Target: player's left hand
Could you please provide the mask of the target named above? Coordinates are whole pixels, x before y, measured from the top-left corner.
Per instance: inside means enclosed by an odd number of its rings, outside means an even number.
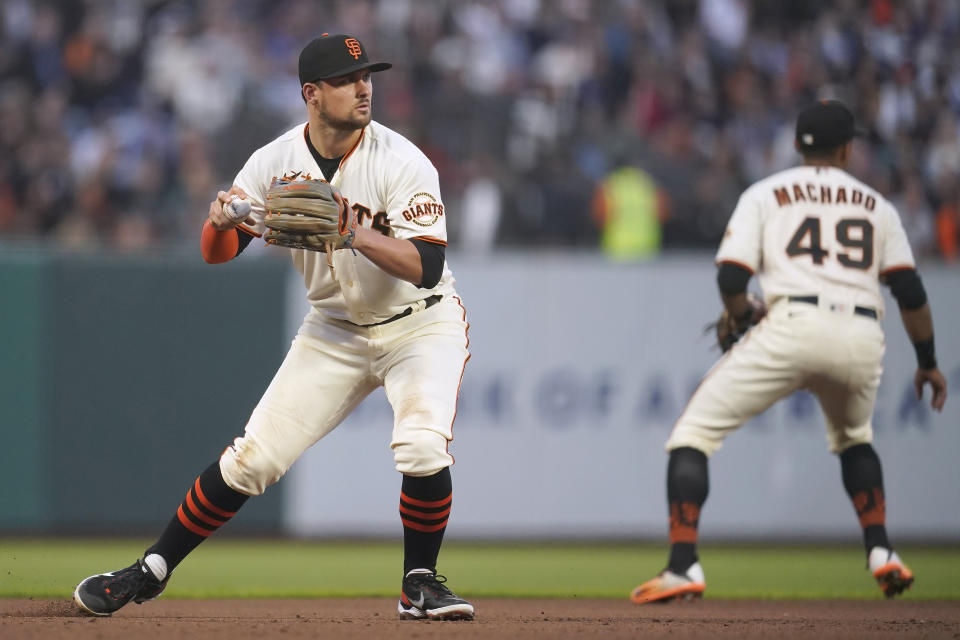
[[[938,368],[928,369],[922,369],[918,368],[914,378],[914,386],[918,400],[922,399],[923,395],[923,388],[925,384],[929,384],[932,390],[931,407],[937,411],[941,411],[945,403],[947,392],[947,385],[944,377]]]
[[[317,180],[293,181],[275,181],[268,190],[266,202],[267,214],[264,225],[269,229],[263,238],[270,244],[292,248],[329,252],[342,248],[350,248],[357,229],[357,214],[342,195],[326,181]]]
[[[750,328],[759,322],[766,314],[766,307],[762,300],[755,297],[751,294],[747,294],[746,298],[747,306],[738,318],[733,315],[725,307],[716,323],[709,324],[707,328],[715,330],[717,343],[723,353],[727,352],[738,340],[743,337]]]
[[[343,247],[352,248],[356,246],[356,237],[357,233],[360,228],[357,213],[350,205],[337,188],[332,188],[332,194],[334,199],[340,207],[340,214],[338,228],[340,238],[337,244],[337,248]]]

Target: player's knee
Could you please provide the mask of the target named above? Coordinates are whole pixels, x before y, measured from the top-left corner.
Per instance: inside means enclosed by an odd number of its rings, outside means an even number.
[[[678,424],[673,430],[665,446],[666,452],[671,453],[680,449],[693,449],[709,458],[721,447],[724,437],[723,433],[716,433],[710,430],[694,428],[686,425]]]
[[[841,455],[853,448],[863,445],[872,445],[872,426],[869,421],[866,423],[857,427],[838,428],[828,425],[827,436],[828,448],[830,452],[837,455]]]
[[[403,439],[392,441],[391,446],[393,450],[396,469],[403,474],[418,477],[432,475],[452,464],[453,460],[447,449],[448,441],[444,436],[434,431],[423,429],[406,431]]]
[[[227,448],[220,460],[220,467],[225,483],[234,490],[247,495],[254,496],[263,494],[267,487],[275,483],[286,471],[269,453],[254,440],[245,436],[235,440],[233,445]]]

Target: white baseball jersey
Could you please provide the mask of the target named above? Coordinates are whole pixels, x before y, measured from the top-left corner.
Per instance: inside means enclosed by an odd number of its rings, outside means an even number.
[[[879,276],[894,270],[914,267],[913,255],[898,215],[893,206],[877,192],[839,168],[801,166],[780,172],[754,184],[743,193],[731,218],[716,258],[718,263],[731,261],[756,273],[768,304],[783,296],[821,295],[850,304],[873,308],[882,314],[883,300],[879,290]]]
[[[399,239],[418,238],[443,245],[447,242],[445,210],[441,199],[437,171],[423,153],[404,137],[372,120],[363,130],[357,144],[344,156],[336,173],[331,180],[357,213],[358,223]],[[440,281],[434,289],[423,289],[386,273],[362,255],[349,249],[335,251],[333,271],[329,268],[325,254],[307,250],[291,250],[295,266],[303,275],[310,304],[326,316],[369,326],[390,318],[434,294],[448,295],[452,293],[454,280],[446,263]],[[253,153],[234,180],[251,199],[252,213],[242,228],[259,237],[265,232],[263,203],[273,178],[293,180],[323,179],[322,174],[306,143],[307,124],[300,124]]]
[[[873,189],[838,168],[802,166],[780,172],[751,186],[740,197],[716,256],[717,263],[735,263],[758,275],[768,308],[766,317],[729,350],[702,381],[672,431],[666,448],[694,447],[710,456],[730,433],[781,398],[803,388],[816,395],[826,418],[828,447],[837,454],[853,445],[872,442],[872,415],[880,379],[885,342],[879,319],[884,308],[878,280],[883,273],[915,266],[913,256],[895,208]]]
[[[382,385],[395,414],[390,442],[397,471],[412,476],[429,476],[454,463],[447,446],[452,439],[460,381],[469,355],[466,312],[453,287],[454,280],[446,264],[439,284],[432,289],[423,289],[383,271],[358,252],[343,248],[335,252],[333,272],[324,253],[291,249],[295,265],[303,275],[311,308],[281,366],[250,417],[243,434],[221,455],[220,468],[227,485],[247,495],[257,495],[281,477],[304,450],[333,430],[372,391]],[[399,239],[417,238],[446,245],[446,215],[440,196],[437,172],[424,154],[402,136],[373,121],[364,128],[356,145],[343,157],[332,181],[356,212],[360,224]],[[324,177],[306,142],[307,127],[304,123],[253,153],[234,181],[251,197],[252,214],[242,227],[258,237],[264,232],[264,201],[272,179],[304,180]]]

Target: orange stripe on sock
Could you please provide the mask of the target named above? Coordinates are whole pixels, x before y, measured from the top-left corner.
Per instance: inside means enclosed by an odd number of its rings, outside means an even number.
[[[401,493],[401,500],[413,506],[428,508],[438,508],[446,505],[452,501],[452,494],[441,500],[437,501],[424,501],[411,498],[402,492]]]
[[[435,520],[442,518],[446,518],[449,514],[451,510],[451,506],[443,511],[434,513],[419,511],[407,508],[401,503],[399,508],[400,512],[412,516],[424,519]]]
[[[869,526],[885,525],[885,514],[876,512],[868,512],[861,515],[859,519],[861,527],[865,528]]]
[[[199,478],[197,478],[194,487],[196,493],[202,505],[217,515],[229,519],[237,513],[235,512],[229,512],[221,509],[212,504],[205,496],[202,491],[199,482]]]
[[[440,523],[433,525],[425,525],[400,517],[404,526],[425,533],[430,533],[438,531],[442,529],[448,524],[446,519]]]
[[[194,524],[185,514],[181,505],[178,509],[177,514],[180,523],[186,528],[192,532],[203,537],[208,537],[212,532],[212,531],[204,529]]]
[[[881,488],[874,488],[870,491],[863,491],[859,492],[853,496],[853,503],[858,515],[859,521],[863,529],[868,526],[885,525],[885,497]]]
[[[669,537],[671,543],[696,543],[698,534],[698,524],[700,509],[697,504],[686,502],[674,502],[669,505],[670,515],[669,520]]]
[[[687,543],[696,544],[698,539],[698,530],[691,528],[674,528],[670,530],[669,540],[671,544],[680,543]]]
[[[186,498],[187,505],[191,513],[198,519],[217,528],[226,523],[227,520],[218,520],[210,517],[203,513],[193,500],[190,492],[188,492]]]

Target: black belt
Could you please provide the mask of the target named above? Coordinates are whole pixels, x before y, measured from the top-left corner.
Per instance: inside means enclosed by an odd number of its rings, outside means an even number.
[[[854,306],[854,313],[874,319],[878,319],[878,314],[876,310],[872,308],[860,306]],[[789,296],[788,301],[793,302],[810,303],[808,304],[819,305],[819,297],[814,295],[815,296]]]
[[[387,324],[404,317],[411,315],[414,311],[414,307],[409,307],[403,311],[383,321],[367,325],[357,325],[349,321],[346,321],[356,326],[367,327],[373,327]],[[424,304],[424,309],[428,308],[434,305],[442,299],[442,295],[436,294],[423,300]]]

